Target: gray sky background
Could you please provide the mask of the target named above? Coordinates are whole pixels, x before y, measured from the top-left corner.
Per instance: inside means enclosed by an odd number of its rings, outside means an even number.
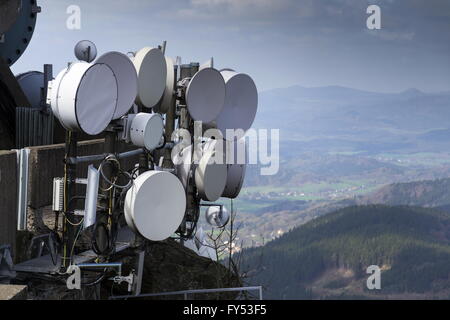
[[[87,39],[95,41],[100,54],[112,50],[124,52],[134,51],[146,46],[156,46],[164,40],[168,41],[167,55],[175,57],[182,56],[184,62],[196,61],[202,62],[214,55],[216,67],[228,67],[251,74],[260,90],[300,85],[311,87],[316,86],[339,85],[379,92],[397,92],[414,87],[424,91],[450,91],[450,0],[222,0],[38,0],[38,4],[42,7],[34,37],[27,51],[13,67],[15,73],[32,70],[41,70],[43,63],[53,63],[55,75],[70,61],[74,61],[73,48],[78,40]],[[382,11],[382,30],[368,30],[366,26],[367,17],[366,10],[369,4],[378,4]],[[81,30],[70,30],[66,29],[67,7],[72,4],[80,5],[82,16]]]

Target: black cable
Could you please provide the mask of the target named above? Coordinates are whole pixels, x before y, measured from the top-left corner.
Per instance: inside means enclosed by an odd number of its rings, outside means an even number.
[[[108,254],[110,250],[110,236],[107,225],[108,224],[101,222],[95,224],[92,236],[92,249],[97,255],[102,256],[108,255]],[[107,242],[107,247],[103,250],[100,249],[97,243],[97,232],[101,226],[104,230],[107,238],[106,244]]]
[[[164,148],[166,144],[167,140],[165,135],[163,135],[163,144],[159,147],[158,147],[154,150],[160,150]]]
[[[104,271],[104,273],[102,275],[92,282],[88,283],[81,283],[81,285],[89,287],[90,286],[94,286],[101,282],[105,279],[106,275],[106,271]]]

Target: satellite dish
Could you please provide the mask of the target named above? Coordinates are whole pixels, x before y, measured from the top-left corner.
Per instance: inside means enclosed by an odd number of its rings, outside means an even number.
[[[222,195],[222,197],[227,198],[233,199],[237,198],[242,188],[245,178],[246,168],[246,164],[233,164],[227,166],[227,176],[226,185]]]
[[[171,57],[166,57],[167,73],[166,84],[164,93],[162,101],[159,107],[159,108],[154,107],[154,111],[160,113],[166,113],[173,104],[175,99],[174,89],[175,87],[175,72],[174,63]]]
[[[222,133],[225,138],[226,136],[226,130],[231,129],[235,130],[240,129],[246,131],[251,128],[256,115],[258,104],[258,94],[256,86],[254,82],[249,75],[226,70],[221,72],[225,80],[226,86],[226,95],[224,107],[216,120],[216,126]]]
[[[192,167],[192,146],[190,146],[185,148],[177,154],[174,157],[173,161],[176,167],[176,174],[185,188],[187,188],[189,176],[190,171]]]
[[[207,223],[212,226],[215,227],[221,228],[228,224],[228,223],[230,219],[230,215],[227,210],[224,206],[210,206],[206,211],[205,216]]]
[[[132,60],[138,75],[138,93],[136,101],[138,104],[148,108],[153,108],[161,99],[164,93],[166,87],[167,73],[167,67],[166,60],[161,50],[155,48],[145,47],[136,53]]]
[[[16,78],[22,90],[30,103],[32,108],[41,108],[41,91],[44,86],[44,75],[42,72],[34,71],[23,73],[16,76]]]
[[[186,101],[189,112],[193,119],[197,121],[201,121],[206,124],[215,120],[219,115],[224,107],[225,99],[225,94],[226,92],[224,79],[220,72],[212,68],[207,68],[197,72],[189,83],[186,94]]]
[[[78,60],[90,63],[95,60],[95,59],[97,55],[97,49],[94,43],[88,40],[83,40],[79,42],[75,45],[74,51],[75,55]]]
[[[112,69],[107,64],[89,64],[85,62],[75,62],[59,74],[55,80],[49,83],[49,92],[50,102],[53,112],[66,130],[81,131],[89,135],[96,135],[104,131],[112,119],[116,108],[118,88],[116,78]]]
[[[26,50],[32,38],[34,32],[37,19],[37,14],[41,10],[36,1],[24,1],[12,0],[4,1],[0,1],[0,37],[4,35],[3,41],[0,41],[0,57],[11,67],[22,55]]]
[[[237,198],[242,188],[245,178],[247,163],[248,155],[248,151],[245,139],[241,139],[233,142],[229,141],[226,142],[226,150],[225,150],[227,158],[227,180],[225,188],[222,197],[227,198],[233,199]]]
[[[186,197],[184,189],[177,177],[170,173],[163,171],[148,171],[136,178],[133,185],[126,195],[124,208],[126,220],[129,227],[147,239],[153,241],[160,241],[166,239],[174,233],[179,227],[183,220],[186,208]]]
[[[133,64],[127,55],[117,52],[108,52],[97,59],[95,63],[104,63],[110,67],[116,76],[118,87],[118,93],[117,106],[112,119],[118,119],[129,111],[133,105],[137,95],[138,83],[136,71]]]
[[[227,179],[227,166],[223,160],[222,164],[213,162],[216,155],[215,144],[217,143],[214,141],[206,148],[204,148],[204,153],[195,171],[195,183],[201,199],[214,202],[220,198],[225,188]]]
[[[8,1],[1,1],[0,4],[0,34],[2,34],[6,32],[16,21],[18,17],[20,12],[21,2],[20,0],[10,0]]]
[[[148,150],[151,151],[158,147],[163,137],[164,131],[164,123],[162,117],[158,114],[138,113],[134,118],[131,124],[130,133],[131,142],[135,145],[139,147],[144,147]]]

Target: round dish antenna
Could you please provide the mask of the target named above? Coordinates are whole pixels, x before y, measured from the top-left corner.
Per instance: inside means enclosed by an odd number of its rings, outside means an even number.
[[[95,63],[100,64],[102,63],[108,65],[112,70],[116,76],[118,88],[118,92],[117,105],[112,119],[118,119],[130,110],[136,98],[138,89],[138,81],[136,71],[133,64],[127,55],[117,52],[108,52],[97,59]]]
[[[16,21],[18,17],[20,12],[21,2],[20,0],[10,0],[8,1],[1,1],[0,4],[0,34],[2,34],[6,32]]]
[[[158,114],[138,113],[134,118],[132,122],[130,130],[130,134],[131,142],[135,145],[139,147],[144,147],[148,150],[151,151],[158,147],[163,137],[164,131],[164,125],[162,117]]]
[[[243,183],[245,178],[246,168],[246,164],[233,164],[227,166],[227,176],[226,185],[222,195],[222,197],[227,198],[233,199],[237,198],[242,188]]]
[[[166,61],[167,71],[166,84],[164,93],[162,101],[159,107],[157,109],[155,106],[154,111],[160,113],[166,113],[173,104],[175,99],[174,89],[175,87],[175,70],[174,63],[173,59],[169,57],[165,57]]]
[[[251,77],[245,74],[233,72],[233,71],[225,70],[221,72],[225,80],[226,86],[226,95],[224,107],[216,120],[216,126],[222,133],[225,138],[226,136],[226,130],[231,129],[235,130],[240,129],[246,131],[251,128],[256,115],[258,104],[258,94],[256,86]]]
[[[203,122],[204,123],[209,123],[215,120],[219,115],[224,107],[226,90],[224,79],[220,72],[212,68],[206,68],[198,72],[197,72],[189,83],[186,94],[186,100],[188,109],[190,114],[194,120]]]
[[[225,141],[225,147],[226,145],[225,151],[227,159],[227,180],[225,188],[222,197],[227,198],[233,199],[237,198],[242,188],[244,182],[246,171],[248,155],[248,151],[245,138],[240,140],[232,141]]]
[[[224,159],[221,163],[215,163],[216,152],[215,147],[216,142],[214,140],[206,149],[195,171],[195,181],[199,195],[204,200],[213,202],[218,200],[221,196],[225,188],[227,179],[227,166]]]
[[[208,224],[214,227],[221,228],[228,224],[228,223],[230,219],[230,215],[227,210],[224,206],[209,206],[205,213],[205,217]]]
[[[88,40],[82,40],[75,45],[74,51],[76,58],[80,61],[84,61],[89,63],[95,60],[95,59],[97,55],[97,49],[94,43]]]
[[[32,38],[35,28],[37,19],[37,15],[42,9],[37,5],[37,1],[33,0],[24,1],[14,0],[2,0],[0,3],[0,57],[10,66],[14,64],[22,55],[26,50]]]
[[[176,166],[176,174],[185,188],[187,188],[187,187],[189,176],[190,171],[192,167],[192,146],[189,146],[180,151],[179,153],[175,155],[173,161]]]
[[[65,129],[75,131],[81,131],[89,135],[96,135],[104,131],[112,119],[116,108],[118,88],[116,78],[112,69],[107,64],[89,64],[85,62],[75,62],[59,74],[56,79],[49,84],[49,92],[50,102],[53,112],[58,118]]]
[[[161,99],[164,93],[166,87],[167,75],[167,67],[166,60],[161,50],[156,48],[145,47],[137,52],[132,59],[134,65],[138,76],[138,93],[136,101],[138,104],[148,108],[153,108]]]
[[[16,78],[22,90],[30,103],[32,108],[41,108],[41,90],[44,85],[44,73],[36,71],[32,71],[21,74],[17,75]]]
[[[153,241],[161,241],[166,239],[174,233],[182,223],[186,208],[186,198],[185,191],[179,180],[173,174],[162,171],[148,171],[136,178],[133,185],[126,195],[124,208],[126,220],[129,227],[147,239]]]

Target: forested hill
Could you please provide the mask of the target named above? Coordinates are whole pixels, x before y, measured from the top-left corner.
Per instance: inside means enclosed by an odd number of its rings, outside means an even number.
[[[440,207],[450,205],[450,179],[439,179],[437,180],[418,181],[406,183],[399,183],[388,185],[365,197],[360,202],[363,204],[375,204],[398,205],[404,205],[430,207]]]
[[[267,288],[265,297],[274,299],[329,298],[411,298],[418,297],[423,298],[434,297],[448,298],[450,294],[450,215],[433,209],[372,205],[346,208],[316,219],[287,233],[263,247],[248,249],[243,252],[242,268],[254,275],[251,279],[251,284],[262,284]],[[375,264],[382,268],[382,289],[376,292],[367,290],[366,285],[367,276],[366,268]]]

